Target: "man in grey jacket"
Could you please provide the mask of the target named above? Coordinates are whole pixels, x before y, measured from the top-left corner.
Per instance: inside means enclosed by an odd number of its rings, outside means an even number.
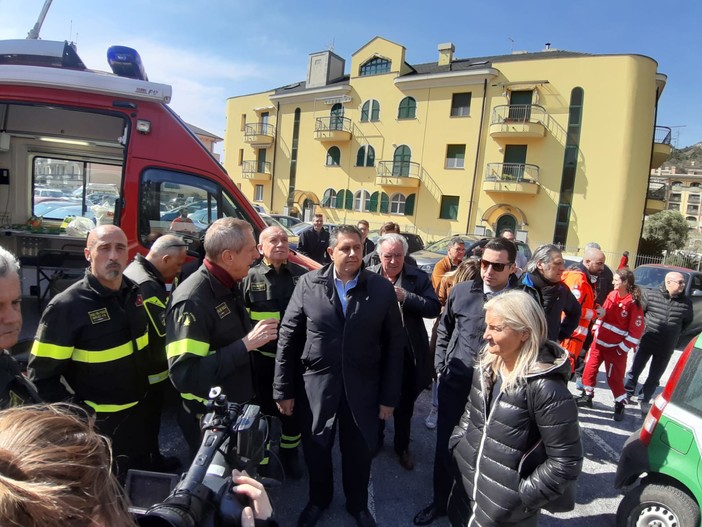
[[[693,310],[691,301],[685,294],[685,278],[680,272],[669,272],[660,288],[648,292],[644,301],[645,329],[638,350],[634,356],[632,367],[625,377],[625,388],[629,397],[633,397],[636,390],[638,379],[650,358],[651,360],[648,376],[641,390],[641,402],[646,404],[650,401],[669,362],[681,332],[692,322]]]

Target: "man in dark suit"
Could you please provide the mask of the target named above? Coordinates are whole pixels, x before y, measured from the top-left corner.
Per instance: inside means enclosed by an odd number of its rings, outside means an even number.
[[[332,450],[337,424],[342,455],[342,474],[347,510],[361,527],[374,526],[375,521],[368,511],[368,486],[373,451],[377,443],[379,419],[388,419],[399,401],[405,340],[396,294],[389,280],[361,268],[363,252],[360,233],[355,226],[341,225],[330,238],[329,253],[333,263],[300,278],[280,326],[273,393],[281,412],[286,415],[297,414],[301,424],[303,449],[309,473],[309,501],[298,520],[298,527],[313,527],[333,498]]]
[[[323,265],[327,264],[331,261],[328,251],[330,236],[330,232],[323,227],[323,214],[315,214],[312,228],[305,229],[300,235],[298,245],[298,251],[308,257]]]

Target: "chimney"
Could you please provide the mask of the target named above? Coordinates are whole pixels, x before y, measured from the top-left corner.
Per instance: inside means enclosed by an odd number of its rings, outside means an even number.
[[[439,58],[438,65],[450,65],[453,60],[453,56],[455,49],[454,43],[448,43],[438,44]]]

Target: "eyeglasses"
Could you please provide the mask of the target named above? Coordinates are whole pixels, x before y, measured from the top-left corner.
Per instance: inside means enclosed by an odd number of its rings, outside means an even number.
[[[666,283],[671,284],[685,285],[685,281],[683,280],[666,280]]]
[[[486,269],[491,266],[494,271],[499,272],[504,271],[505,267],[511,265],[511,263],[503,263],[491,262],[484,259],[480,259],[481,268]]]

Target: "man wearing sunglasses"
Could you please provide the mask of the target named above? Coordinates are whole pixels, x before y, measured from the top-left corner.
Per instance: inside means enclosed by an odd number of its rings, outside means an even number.
[[[417,513],[414,519],[414,525],[428,525],[438,517],[446,514],[446,507],[453,480],[448,442],[452,431],[459,421],[466,404],[471,384],[474,364],[482,346],[485,326],[483,305],[491,297],[517,285],[517,279],[514,273],[517,248],[514,243],[504,238],[495,238],[486,243],[480,262],[480,278],[456,284],[452,288],[438,327],[435,361],[435,369],[439,378],[437,435],[434,464],[433,484],[434,498],[432,503]]]

